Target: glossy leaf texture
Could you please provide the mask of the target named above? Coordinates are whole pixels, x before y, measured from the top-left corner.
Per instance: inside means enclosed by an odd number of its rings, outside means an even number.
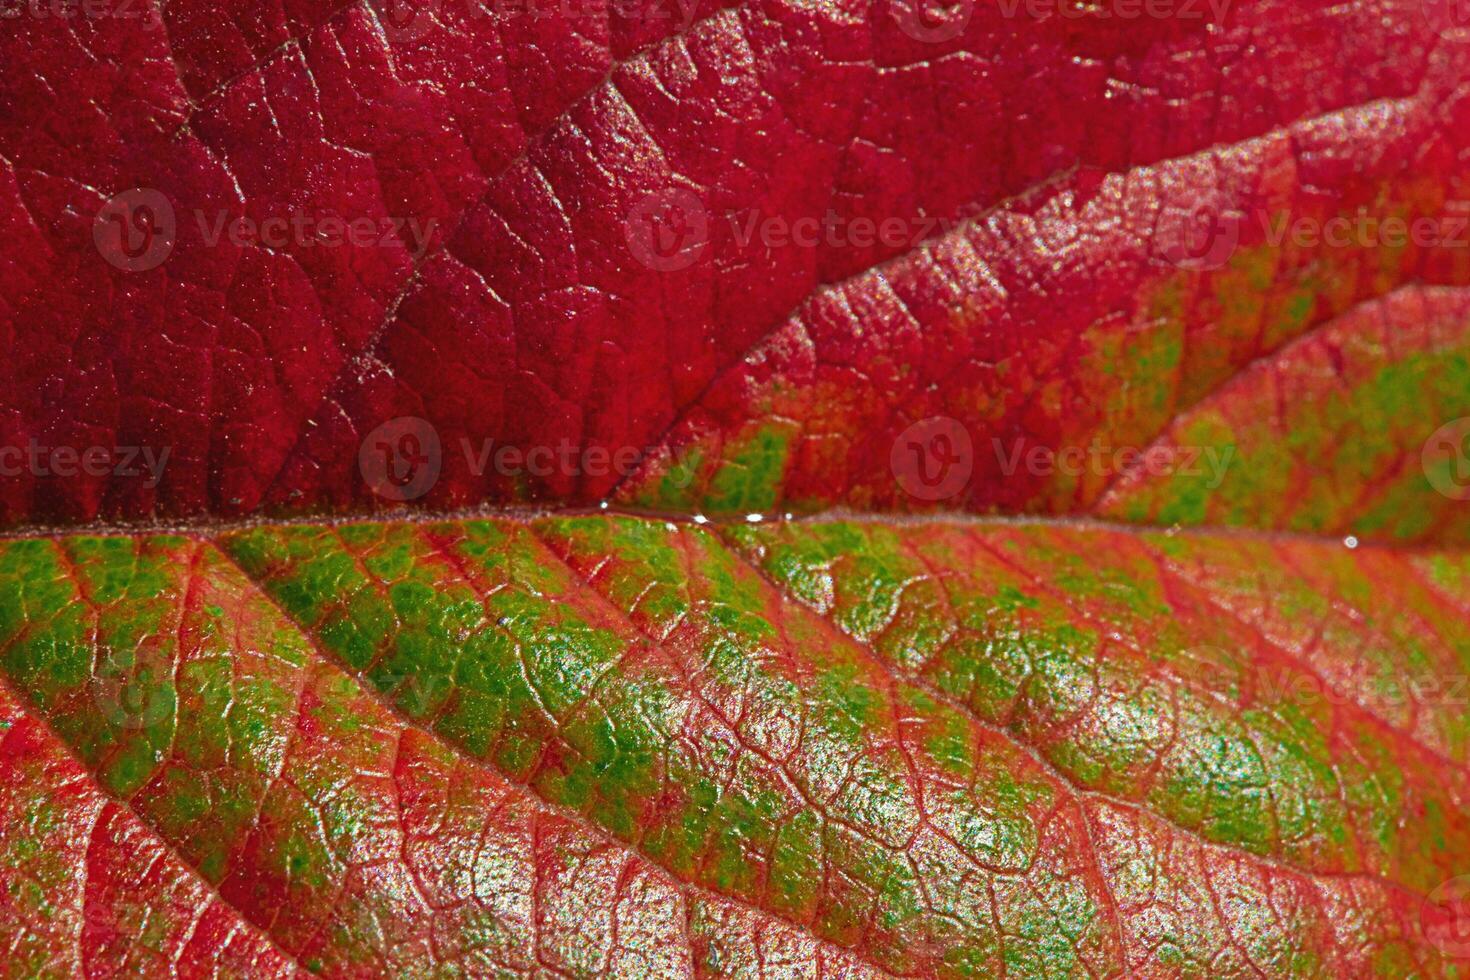
[[[391,506],[362,475],[358,452],[383,423],[410,416],[431,425],[443,454],[437,479],[412,505],[435,510],[529,501],[699,512],[947,509],[1252,526],[1446,542],[1466,539],[1465,509],[1448,507],[1414,462],[1430,433],[1465,415],[1465,286],[1470,283],[1465,74],[1470,44],[1438,0],[1187,0],[1171,16],[1107,17],[1108,5],[959,3],[936,26],[913,0],[535,5],[535,13],[455,0],[331,3],[98,0],[87,17],[24,17],[0,39],[0,221],[11,243],[0,263],[0,448],[170,452],[159,474],[137,464],[60,477],[47,465],[23,467],[0,484],[0,519],[15,525],[381,510]],[[1001,470],[1014,452],[1175,446],[1180,438],[1239,455],[1225,482],[1140,471],[1113,457],[1081,474]],[[943,500],[906,492],[889,460],[910,424],[949,418],[973,443],[967,482]],[[157,266],[119,269],[99,248],[117,198],[139,188],[168,202],[178,226]],[[635,217],[672,193],[701,232],[671,263],[639,253]],[[378,237],[326,248],[314,234],[325,215],[365,223]],[[1270,427],[1250,411],[1270,388],[1298,452],[1273,454]],[[487,451],[554,452],[566,446],[575,464],[486,466]],[[1227,228],[1228,249],[1191,252],[1195,220]],[[279,242],[227,232],[299,219],[308,230]],[[1396,241],[1377,232],[1391,220],[1433,232]],[[1290,494],[1307,472],[1324,475],[1313,495]]]
[[[1297,539],[992,523],[711,525],[596,516],[416,523],[263,526],[211,536],[17,538],[0,546],[0,670],[4,676],[4,945],[17,972],[284,974],[663,976],[1456,975],[1438,886],[1470,866],[1470,725],[1465,714],[1470,568],[1461,554],[1347,548]]]
[[[1470,30],[1441,0],[1179,0],[1171,15],[1109,16],[1127,3],[659,0],[525,5],[459,0],[103,0],[75,6],[35,0],[0,15],[0,647],[0,975],[700,977],[1465,976],[1470,946]]]

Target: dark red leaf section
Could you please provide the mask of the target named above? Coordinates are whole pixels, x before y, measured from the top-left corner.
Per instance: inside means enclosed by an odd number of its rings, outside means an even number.
[[[26,19],[0,41],[0,220],[10,244],[0,266],[0,448],[102,447],[113,466],[74,477],[29,464],[0,484],[0,515],[10,523],[376,508],[357,464],[362,437],[396,416],[428,419],[444,447],[442,475],[422,501],[432,506],[527,500],[597,501],[629,475],[603,463],[502,472],[473,465],[486,445],[645,455],[693,418],[762,341],[789,329],[794,312],[852,301],[824,291],[1022,196],[1064,192],[1078,209],[1120,175],[1269,135],[1291,143],[1302,121],[1344,112],[1351,123],[1327,126],[1302,168],[1314,194],[1344,194],[1339,167],[1392,137],[1373,124],[1393,99],[1441,106],[1418,120],[1427,141],[1451,139],[1463,47],[1444,39],[1416,0],[1235,3],[1224,15],[1131,19],[1015,14],[977,3],[962,33],[941,42],[915,40],[910,8],[880,3],[561,5],[534,17],[449,0],[390,11],[360,4],[184,2],[130,16]],[[1065,291],[1033,306],[1024,287],[1049,284],[1059,244],[1019,229],[1003,257],[1017,304],[966,341],[979,355],[1071,329],[1065,310],[1080,299],[1127,287],[1102,255],[1071,266]],[[110,266],[94,242],[94,220],[109,199],[134,187],[161,193],[179,220],[167,260],[142,272]],[[707,239],[685,268],[652,268],[635,258],[627,221],[649,194],[682,190],[708,220]],[[292,217],[362,219],[377,237],[335,248],[298,236],[279,244],[211,235],[240,217],[256,225]],[[874,243],[846,233],[810,246],[742,229],[793,227],[800,221],[896,223],[901,232]],[[1214,167],[1175,167],[1174,198],[1224,186]],[[918,282],[922,302],[962,310],[968,298],[935,280]],[[830,324],[835,351],[873,335],[861,316]],[[122,456],[142,447],[169,455],[159,479]],[[942,375],[950,353],[921,351],[920,376]],[[1227,350],[1225,367],[1240,366],[1252,351]],[[1147,219],[1157,201],[1120,208]],[[1393,184],[1401,152],[1380,167]],[[1427,159],[1431,178],[1450,164]]]

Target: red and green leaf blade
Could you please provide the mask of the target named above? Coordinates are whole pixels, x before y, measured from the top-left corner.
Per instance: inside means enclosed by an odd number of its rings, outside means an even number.
[[[1464,718],[1447,691],[1426,692],[1407,714],[1354,675],[1363,631],[1411,650],[1423,677],[1465,673],[1463,558],[1274,539],[1026,525],[830,523],[719,527],[604,516],[403,524],[261,526],[212,537],[17,539],[0,550],[5,678],[27,730],[89,773],[91,792],[136,821],[271,954],[329,973],[452,965],[493,971],[544,960],[574,975],[627,972],[730,976],[779,947],[795,968],[933,975],[1065,972],[1454,972],[1424,931],[1429,893],[1470,859]],[[1272,574],[1296,581],[1306,561],[1323,576],[1277,602]],[[594,916],[610,933],[559,916]]]

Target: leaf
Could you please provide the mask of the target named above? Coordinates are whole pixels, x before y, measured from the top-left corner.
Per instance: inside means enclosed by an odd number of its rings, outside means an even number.
[[[105,1],[0,10],[0,502],[0,935],[6,975],[747,977],[1168,976],[1463,976],[1470,876],[1470,488],[1466,30],[1440,0],[1256,0],[1122,17],[1125,4],[677,1],[517,8],[461,0]]]
[[[1444,507],[1428,484],[1382,479],[1455,415],[1406,423],[1371,461],[1347,457],[1332,419],[1313,431],[1315,455],[1387,496],[1327,501],[1308,518],[1273,510],[1292,467],[1273,457],[1252,463],[1257,479],[1205,504],[1200,486],[1170,486],[1102,502],[1121,469],[1109,461],[1083,478],[997,471],[995,449],[1149,448],[1246,367],[1321,329],[1349,333],[1375,301],[1414,306],[1422,285],[1470,286],[1463,232],[1466,47],[1431,0],[1188,2],[1188,15],[1110,18],[1104,10],[962,3],[926,30],[912,0],[864,4],[660,2],[538,10],[535,17],[455,0],[220,5],[206,0],[153,4],[107,0],[87,19],[31,18],[0,42],[0,216],[14,246],[0,273],[0,307],[16,341],[0,369],[0,462],[39,447],[99,448],[109,464],[63,476],[50,466],[23,465],[0,488],[0,521],[23,525],[271,513],[371,512],[403,501],[363,477],[359,452],[397,418],[423,419],[439,442],[439,467],[413,504],[441,511],[489,502],[615,503],[691,512],[917,508],[1165,517],[1464,541],[1463,519],[1439,512],[1411,522],[1401,512]],[[974,442],[970,482],[939,502],[909,495],[890,472],[890,451],[912,423],[951,417]],[[99,231],[142,214],[135,192],[174,212],[176,232],[150,268],[115,268],[98,249]],[[639,223],[671,202],[703,231],[665,262],[639,252]],[[1444,377],[1443,412],[1470,414],[1448,361],[1463,357],[1463,315],[1448,312],[1436,363],[1415,367]],[[1190,217],[1226,223],[1239,249],[1190,254]],[[365,222],[377,235],[326,248],[314,233],[327,218]],[[1349,245],[1305,244],[1295,232],[1350,218]],[[1426,222],[1435,235],[1394,244],[1371,231],[1385,221]],[[300,219],[308,231],[273,240],[269,223]]]
[[[1044,524],[836,522],[722,526],[598,516],[413,523],[266,525],[214,534],[14,539],[0,548],[6,779],[6,944],[24,971],[101,970],[173,962],[258,974],[300,966],[331,974],[450,971],[659,976],[1247,973],[1340,975],[1453,973],[1430,895],[1470,859],[1470,724],[1464,711],[1470,570],[1462,556],[1212,533],[1158,534]]]

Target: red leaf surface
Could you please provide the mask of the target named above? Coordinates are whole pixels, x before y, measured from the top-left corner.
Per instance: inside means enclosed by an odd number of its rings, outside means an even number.
[[[1431,488],[1392,479],[1439,426],[1470,411],[1457,393],[1388,439],[1371,465],[1333,453],[1354,436],[1329,419],[1311,433],[1315,454],[1369,491],[1298,516],[1280,511],[1276,490],[1297,476],[1278,458],[1251,462],[1260,478],[1209,505],[1165,506],[1161,496],[1201,497],[1205,487],[1144,487],[1111,458],[1078,478],[998,469],[1016,449],[1146,448],[1215,403],[1245,395],[1237,374],[1266,357],[1286,376],[1311,370],[1299,346],[1359,343],[1380,298],[1391,312],[1429,301],[1446,324],[1418,371],[1441,376],[1464,354],[1459,294],[1415,290],[1467,284],[1465,45],[1449,12],[1419,0],[1247,2],[1134,18],[965,2],[933,25],[906,3],[584,6],[509,11],[447,0],[384,11],[362,3],[140,6],[121,0],[83,17],[29,17],[0,41],[0,214],[13,244],[0,268],[0,317],[9,356],[0,369],[0,444],[10,469],[0,504],[10,523],[376,509],[384,503],[358,464],[379,425],[410,416],[431,425],[443,459],[422,503],[442,509],[497,501],[620,502],[681,510],[807,510],[831,506],[1108,513],[1463,540],[1463,519],[1385,520],[1375,507],[1434,504]],[[972,442],[968,482],[936,503],[895,481],[889,455],[912,423],[952,418]],[[106,452],[111,463],[77,475],[18,461],[31,446]],[[115,247],[165,202],[175,231],[129,261]],[[1232,248],[1192,256],[1187,214],[1220,219]],[[662,258],[647,250],[680,235],[666,204],[702,232]],[[366,236],[324,246],[324,220],[361,221]],[[1353,229],[1314,245],[1299,232],[1351,217]],[[1373,230],[1390,218],[1429,229],[1396,242]],[[143,447],[169,458],[157,472],[123,455]],[[1373,352],[1371,367],[1392,368],[1392,351]]]
[[[476,0],[104,0],[78,5],[25,0],[0,17],[0,528],[0,975],[744,977],[1177,976],[1464,976],[1470,927],[1470,17],[1442,0],[781,1],[481,4]]]

